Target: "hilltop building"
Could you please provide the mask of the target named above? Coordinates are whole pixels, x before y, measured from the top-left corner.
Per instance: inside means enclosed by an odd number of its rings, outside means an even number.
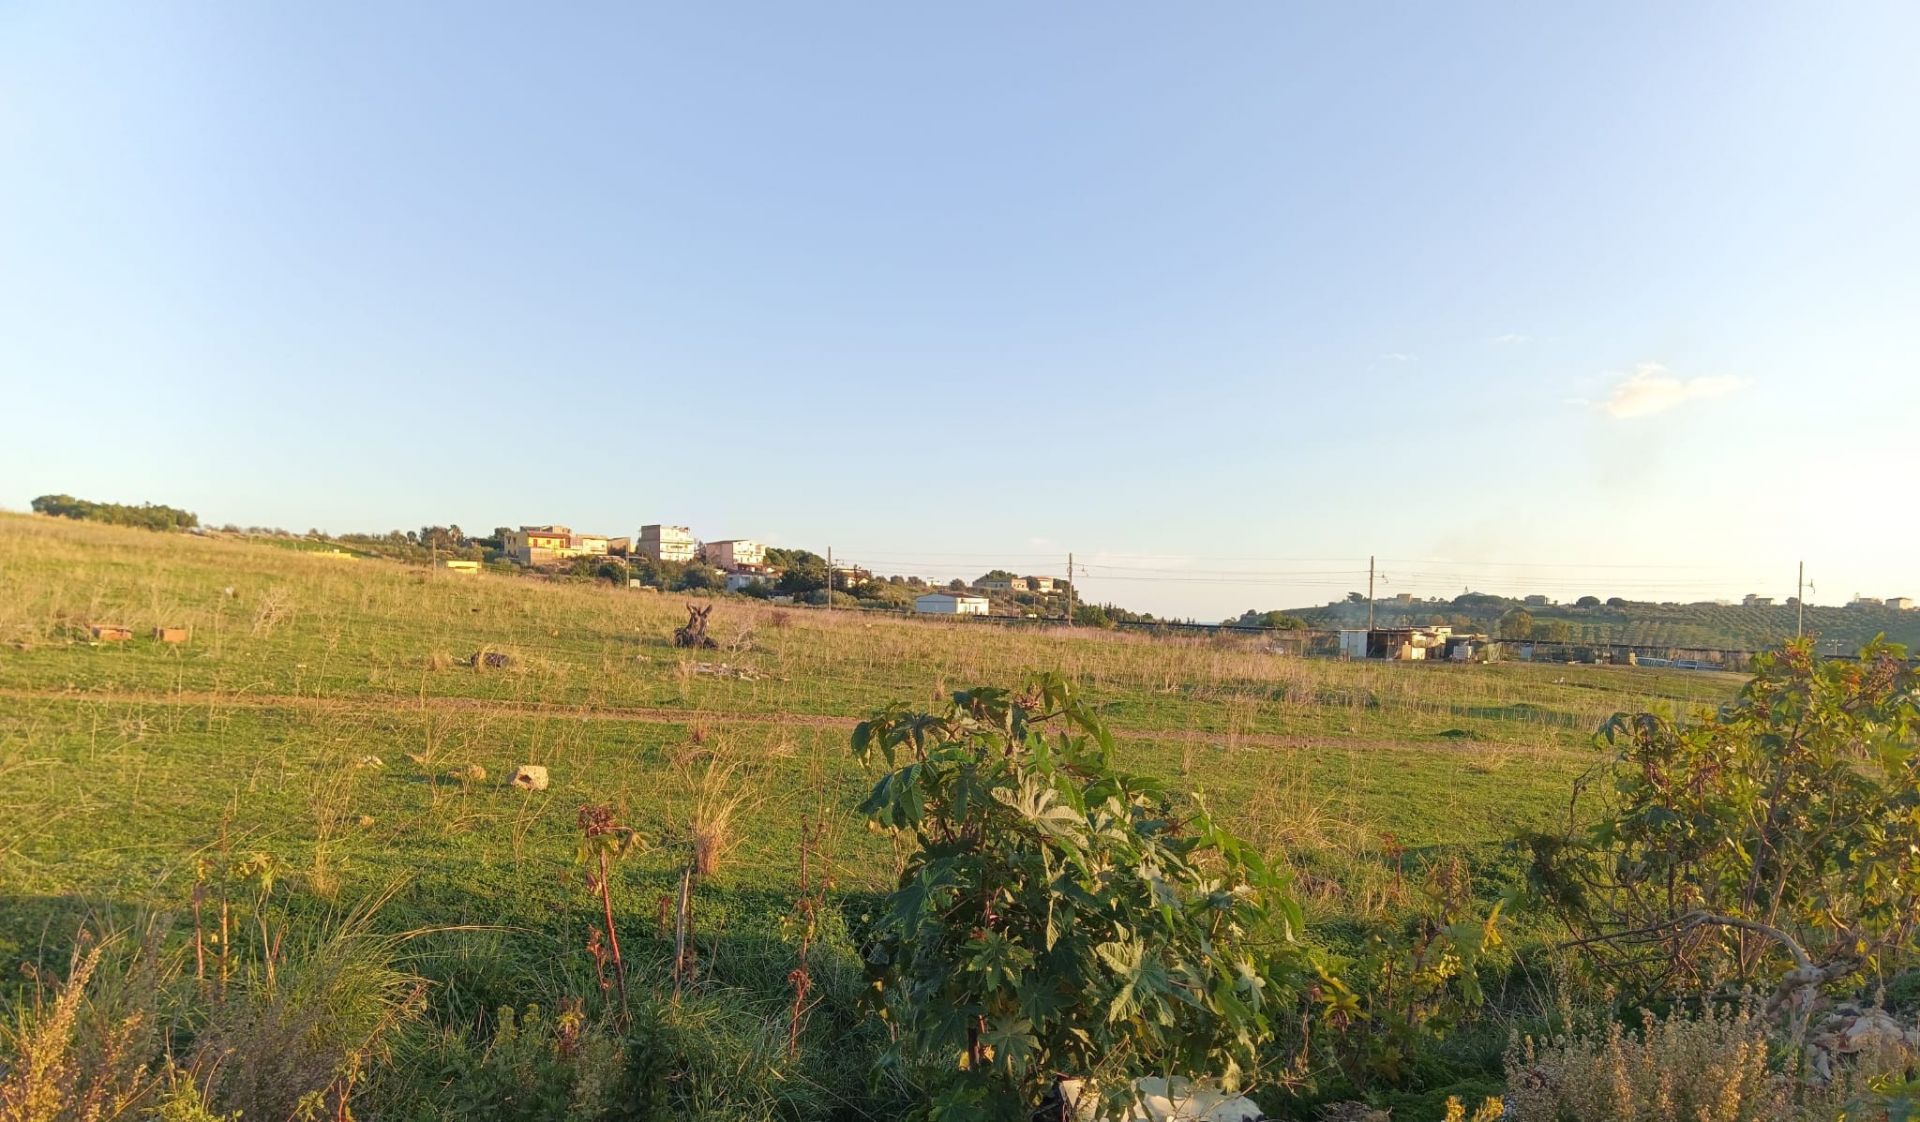
[[[656,561],[689,562],[695,559],[698,554],[698,545],[688,527],[657,524],[641,526],[637,550],[640,555]]]
[[[1915,610],[1915,601],[1912,597],[1891,597],[1886,600],[1886,606],[1893,609],[1902,611]]]
[[[559,552],[568,546],[572,531],[566,526],[547,525],[543,526],[523,526],[519,529],[501,534],[501,549],[515,562],[522,565],[534,565],[557,559]]]
[[[764,570],[766,563],[766,547],[761,542],[745,539],[733,539],[705,543],[702,550],[705,559],[708,563],[728,572],[752,572]]]
[[[1755,594],[1747,594],[1742,601],[1743,606],[1752,607],[1773,607],[1774,601],[1772,597],[1762,596]]]
[[[568,558],[582,556],[603,556],[607,554],[609,539],[602,535],[576,534],[568,527],[559,525],[523,526],[518,530],[506,531],[501,537],[501,549],[514,562],[524,566],[544,565]]]
[[[1880,608],[1885,606],[1885,602],[1878,598],[1857,595],[1847,606],[1854,609],[1869,608]]]
[[[1050,576],[1035,576],[1034,575],[1002,578],[984,578],[975,582],[973,587],[987,591],[1052,593],[1061,582]]]

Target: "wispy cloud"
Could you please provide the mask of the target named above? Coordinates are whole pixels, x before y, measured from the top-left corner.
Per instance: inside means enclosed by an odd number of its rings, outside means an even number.
[[[1505,333],[1493,337],[1488,341],[1495,346],[1513,346],[1529,342],[1530,336],[1518,333]]]
[[[1397,352],[1390,352],[1380,356],[1382,360],[1396,362],[1410,362],[1415,360],[1416,356],[1407,353]]]
[[[1650,416],[1668,411],[1691,402],[1722,397],[1741,389],[1743,384],[1738,378],[1728,375],[1706,376],[1684,379],[1674,376],[1662,363],[1646,362],[1636,366],[1633,372],[1616,383],[1596,408],[1613,418],[1626,419]]]

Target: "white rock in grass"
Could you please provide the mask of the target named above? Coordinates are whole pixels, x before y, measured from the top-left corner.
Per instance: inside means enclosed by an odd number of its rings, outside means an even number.
[[[549,787],[550,779],[548,769],[544,766],[528,764],[517,767],[508,780],[509,785],[527,791],[543,791]]]
[[[1081,1122],[1258,1122],[1265,1116],[1252,1100],[1224,1092],[1207,1083],[1195,1083],[1183,1078],[1142,1077],[1133,1082],[1138,1104],[1119,1117],[1110,1119],[1096,1116],[1097,1100],[1091,1093],[1084,1093],[1080,1080],[1061,1080],[1060,1089],[1070,1106],[1071,1116]]]

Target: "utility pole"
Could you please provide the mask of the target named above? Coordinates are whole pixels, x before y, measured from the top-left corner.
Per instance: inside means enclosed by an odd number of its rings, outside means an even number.
[[[831,546],[829,546],[827,555],[826,578],[826,595],[825,608],[830,613],[833,607],[832,596],[834,589],[834,576],[833,553]]]
[[[1075,595],[1074,578],[1074,555],[1070,552],[1067,559],[1066,624],[1070,628],[1073,624],[1072,614]]]
[[[1797,622],[1796,627],[1796,639],[1804,636],[1805,592],[1804,561],[1800,561],[1799,567],[1796,595]]]
[[[1374,602],[1375,590],[1375,558],[1370,555],[1369,562],[1368,601],[1368,628],[1370,633],[1375,627],[1375,606]]]

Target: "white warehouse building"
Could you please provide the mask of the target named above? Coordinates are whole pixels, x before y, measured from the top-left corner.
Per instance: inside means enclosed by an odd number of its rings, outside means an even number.
[[[914,612],[924,614],[989,615],[988,598],[960,592],[941,591],[924,594],[914,599]]]

